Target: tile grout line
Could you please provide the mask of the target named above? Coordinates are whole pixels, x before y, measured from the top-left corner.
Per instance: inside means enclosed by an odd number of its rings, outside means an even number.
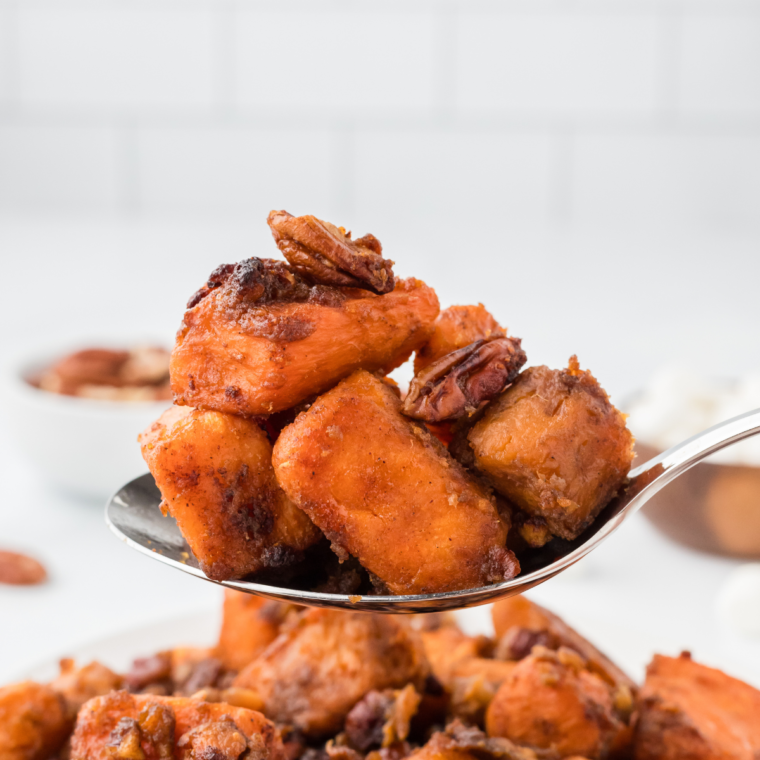
[[[551,226],[556,229],[563,230],[572,226],[573,208],[574,163],[573,152],[575,144],[576,130],[572,127],[567,127],[552,133],[552,159],[549,170],[549,185],[548,216]]]
[[[444,2],[436,9],[435,24],[435,45],[433,57],[434,74],[433,91],[433,107],[438,119],[442,122],[452,121],[456,113],[456,81],[457,59],[456,33],[459,16],[459,10],[456,3],[450,2]]]
[[[139,216],[142,209],[140,199],[140,184],[139,180],[140,166],[138,127],[134,121],[125,120],[114,126],[117,133],[117,205],[118,211],[126,216],[133,217]]]
[[[0,51],[8,76],[6,105],[12,113],[19,110],[21,102],[20,39],[20,23],[18,2],[14,0],[1,7],[6,12],[8,24],[0,43]]]
[[[235,112],[235,97],[237,82],[237,42],[235,32],[235,25],[238,14],[238,8],[229,0],[222,0],[217,7],[213,10],[214,16],[213,102],[218,112],[229,115]]]

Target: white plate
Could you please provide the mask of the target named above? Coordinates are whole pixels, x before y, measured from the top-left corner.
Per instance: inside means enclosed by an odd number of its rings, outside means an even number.
[[[117,672],[126,672],[135,658],[152,655],[160,651],[183,646],[211,646],[217,641],[221,617],[221,606],[219,606],[139,627],[89,643],[73,651],[63,652],[60,656],[74,658],[78,663],[85,664],[96,659]],[[37,666],[20,673],[13,681],[27,679],[45,682],[58,675],[58,660],[41,661]]]
[[[83,664],[96,659],[119,673],[126,671],[134,658],[151,655],[162,650],[183,646],[212,646],[217,640],[221,614],[221,608],[212,608],[137,628],[87,644],[74,651],[62,653],[62,656],[72,657],[78,662]],[[677,654],[680,650],[677,643],[664,638],[644,635],[637,631],[630,631],[607,621],[584,619],[573,619],[566,621],[590,640],[639,683],[643,680],[645,667],[654,653]],[[489,605],[456,613],[462,628],[470,634],[493,634]],[[19,674],[15,680],[30,679],[46,682],[58,674],[58,661],[46,661]]]

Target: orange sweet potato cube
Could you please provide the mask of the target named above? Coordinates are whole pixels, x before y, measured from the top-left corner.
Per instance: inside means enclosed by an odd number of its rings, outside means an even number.
[[[307,516],[290,501],[276,482],[271,463],[272,447],[265,433],[255,421],[220,413],[172,407],[140,437],[143,455],[162,495],[164,504],[174,518],[206,575],[215,580],[238,578],[268,567],[278,567],[298,559],[299,553],[317,541],[321,536]]]

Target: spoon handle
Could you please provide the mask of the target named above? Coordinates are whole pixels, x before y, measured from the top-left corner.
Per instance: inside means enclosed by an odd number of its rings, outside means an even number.
[[[625,508],[626,512],[635,511],[657,492],[681,474],[708,456],[735,443],[760,433],[760,409],[756,409],[716,425],[676,445],[632,471],[629,476],[630,484],[628,489]]]

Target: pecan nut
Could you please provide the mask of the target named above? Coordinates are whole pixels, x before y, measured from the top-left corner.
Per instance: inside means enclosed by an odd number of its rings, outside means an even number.
[[[480,405],[498,396],[514,379],[527,360],[519,338],[500,337],[490,340],[480,340],[450,353],[421,370],[412,381],[402,408],[403,413],[410,417],[432,423],[461,418],[474,413]]]
[[[271,211],[268,217],[268,222],[277,245],[295,272],[319,284],[367,289],[379,294],[387,293],[393,290],[396,281],[392,270],[393,262],[382,257],[382,247],[379,240],[369,234],[356,240],[351,240],[351,233],[310,215],[295,217],[284,211]]]
[[[32,585],[44,582],[48,576],[44,567],[37,560],[25,555],[13,552],[0,550],[0,584],[23,585]]]

